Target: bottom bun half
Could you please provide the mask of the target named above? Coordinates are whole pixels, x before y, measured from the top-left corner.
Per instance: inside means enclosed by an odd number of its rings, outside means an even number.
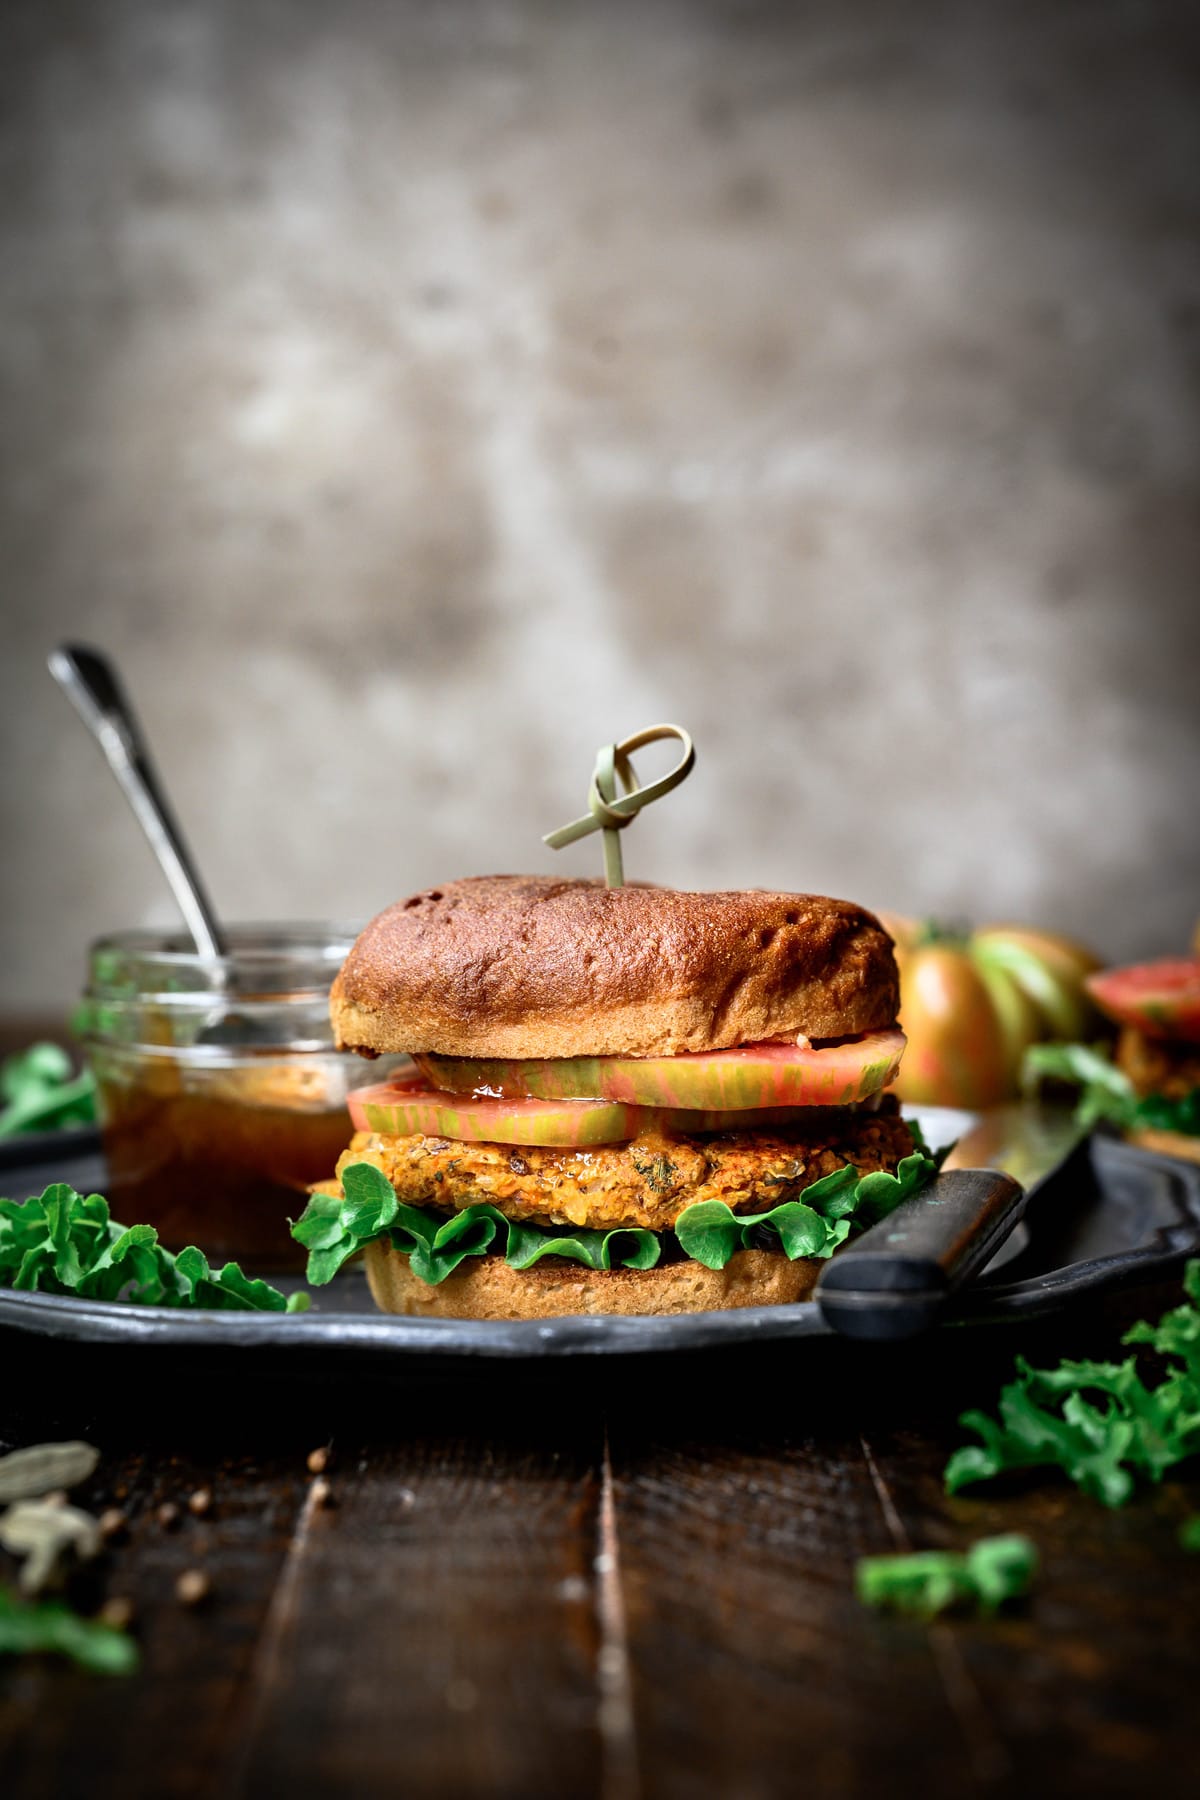
[[[462,1319],[501,1320],[541,1319],[575,1315],[667,1315],[798,1302],[810,1298],[824,1263],[818,1259],[788,1260],[782,1253],[744,1249],[734,1254],[723,1269],[714,1270],[690,1259],[645,1270],[623,1269],[598,1272],[573,1263],[543,1261],[521,1272],[497,1255],[468,1259],[436,1287],[425,1284],[412,1273],[408,1258],[383,1237],[365,1246],[364,1263],[372,1296],[381,1310],[395,1314]]]

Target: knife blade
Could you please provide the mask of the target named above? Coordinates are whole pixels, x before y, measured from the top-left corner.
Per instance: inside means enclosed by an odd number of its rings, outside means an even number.
[[[814,1294],[827,1324],[842,1335],[887,1341],[914,1335],[935,1323],[954,1293],[984,1269],[1021,1218],[1029,1202],[1072,1153],[1086,1133],[1076,1123],[1070,1108],[1024,1101],[985,1113],[964,1133],[933,1182],[846,1246],[826,1265]]]

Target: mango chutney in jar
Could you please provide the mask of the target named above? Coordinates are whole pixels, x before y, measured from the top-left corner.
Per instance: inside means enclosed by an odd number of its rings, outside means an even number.
[[[125,1224],[150,1223],[172,1251],[194,1242],[215,1264],[231,1258],[258,1272],[303,1267],[304,1253],[289,1235],[288,1221],[303,1212],[309,1184],[328,1178],[352,1131],[345,1094],[365,1076],[363,1060],[335,1049],[327,1009],[328,987],[355,938],[352,929],[326,925],[230,926],[225,956],[205,961],[181,934],[119,933],[92,946],[83,1012],[84,1047],[94,1075],[109,1176],[108,1196],[113,1216]]]

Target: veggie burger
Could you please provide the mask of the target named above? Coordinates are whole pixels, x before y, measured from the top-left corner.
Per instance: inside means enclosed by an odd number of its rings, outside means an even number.
[[[581,1313],[673,1313],[801,1300],[811,1293],[823,1262],[853,1230],[881,1216],[934,1171],[889,1093],[903,1051],[893,942],[872,914],[838,899],[762,892],[691,892],[526,875],[464,879],[415,894],[384,911],[360,935],[331,989],[331,1012],[338,1043],[369,1058],[406,1052],[402,1073],[350,1096],[355,1133],[331,1181],[318,1184],[293,1234],[309,1249],[309,1279],[320,1284],[361,1249],[375,1301],[388,1312],[513,1320]]]
[[[1200,1162],[1200,958],[1199,954],[1104,970],[1088,976],[1083,984],[1091,1000],[1120,1031],[1112,1052],[1105,1044],[1053,1043],[1035,1045],[1026,1052],[1023,1074],[1032,1085],[1043,1079],[1068,1082],[1081,1090],[1075,1118],[1086,1129],[1106,1121],[1134,1143],[1155,1152]]]
[[[1097,1005],[1120,1029],[1114,1057],[1115,1069],[1127,1085],[1126,1104],[1115,1109],[1115,1117],[1132,1141],[1150,1149],[1200,1162],[1200,956],[1168,958],[1093,975],[1085,984]]]

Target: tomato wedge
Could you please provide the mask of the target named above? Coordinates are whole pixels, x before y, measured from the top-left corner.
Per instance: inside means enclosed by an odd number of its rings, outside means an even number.
[[[1200,1040],[1200,957],[1166,959],[1105,971],[1088,977],[1084,985],[1102,1011],[1117,1022],[1135,1027],[1148,1036]]]
[[[734,1130],[749,1131],[796,1123],[799,1109],[787,1106],[761,1109],[697,1109],[645,1107],[609,1100],[551,1100],[452,1094],[428,1087],[418,1075],[353,1091],[347,1099],[355,1129],[401,1136],[421,1134],[461,1141],[549,1147],[588,1147],[628,1141],[647,1130],[667,1130],[689,1135]]]
[[[777,1107],[854,1104],[883,1089],[895,1078],[906,1039],[898,1027],[832,1045],[802,1048],[792,1044],[766,1043],[713,1052],[654,1058],[613,1057],[510,1061],[419,1055],[414,1059],[430,1087],[450,1093],[508,1099],[605,1100],[650,1107],[740,1111]]]

